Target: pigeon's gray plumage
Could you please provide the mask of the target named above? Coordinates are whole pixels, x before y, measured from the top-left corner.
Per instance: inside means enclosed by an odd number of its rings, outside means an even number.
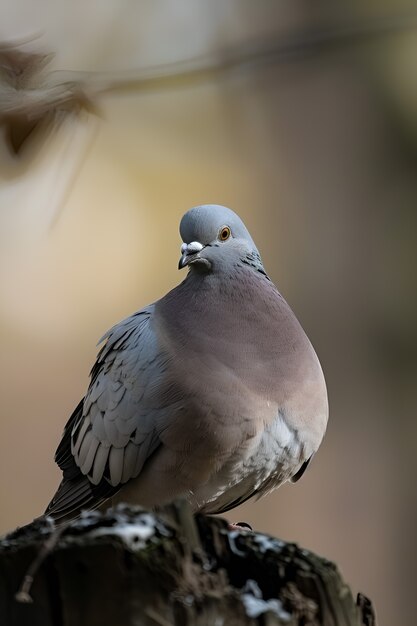
[[[328,414],[327,394],[321,367],[312,346],[293,313],[265,272],[258,250],[240,218],[229,209],[216,205],[194,207],[184,215],[180,227],[182,240],[180,267],[188,266],[189,272],[184,281],[160,300],[116,325],[103,337],[105,341],[91,373],[91,382],[86,395],[69,419],[55,458],[63,472],[63,480],[46,512],[58,519],[75,517],[82,508],[95,508],[112,497],[150,507],[162,504],[178,496],[186,496],[195,510],[211,513],[227,511],[254,495],[264,495],[288,479],[297,480],[318,448],[325,432]]]

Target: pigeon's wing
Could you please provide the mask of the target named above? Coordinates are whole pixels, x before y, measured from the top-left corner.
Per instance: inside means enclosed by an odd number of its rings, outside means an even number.
[[[138,476],[145,462],[161,443],[155,428],[155,398],[163,381],[165,362],[151,324],[153,310],[152,306],[138,312],[113,327],[100,341],[106,340],[91,371],[91,382],[85,397],[78,405],[67,424],[55,456],[56,461],[63,472],[63,480],[45,512],[59,519],[77,516],[81,508],[95,508],[118,491],[121,486],[132,478]]]

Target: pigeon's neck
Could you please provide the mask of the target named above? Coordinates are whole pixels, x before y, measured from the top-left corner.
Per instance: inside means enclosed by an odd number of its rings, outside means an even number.
[[[255,249],[250,252],[238,257],[232,262],[228,258],[226,263],[222,258],[216,259],[215,263],[208,271],[205,266],[201,267],[200,264],[191,265],[185,282],[194,281],[198,282],[204,280],[206,284],[217,283],[224,281],[228,281],[232,279],[239,273],[244,273],[248,272],[253,274],[256,280],[260,273],[266,280],[270,280],[263,266],[259,252]]]
[[[240,259],[241,264],[246,265],[252,268],[264,276],[269,280],[270,280],[263,266],[261,258],[257,250],[256,250],[249,253],[244,257]]]
[[[210,314],[213,310],[216,320],[221,306],[230,314],[235,314],[242,309],[247,302],[261,297],[268,308],[277,306],[277,301],[283,299],[266,273],[258,255],[252,253],[225,267],[214,267],[212,271],[204,273],[195,270],[191,268],[185,280],[159,301],[161,310],[174,312],[174,310],[197,314],[202,314],[205,320]]]
[[[181,290],[194,293],[201,293],[206,292],[208,297],[212,297],[216,300],[220,297],[232,297],[236,292],[249,290],[253,289],[258,290],[268,289],[276,290],[265,271],[259,257],[256,257],[249,254],[233,264],[229,264],[224,267],[214,267],[212,271],[204,273],[191,268],[185,280],[177,287]]]

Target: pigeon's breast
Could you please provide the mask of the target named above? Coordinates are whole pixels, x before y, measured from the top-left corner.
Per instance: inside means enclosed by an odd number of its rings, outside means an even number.
[[[327,398],[323,375],[315,352],[291,309],[270,281],[256,272],[250,270],[237,281],[216,281],[213,277],[194,282],[187,280],[156,304],[154,323],[158,325],[160,348],[167,356],[167,381],[170,397],[178,398],[178,406],[187,407],[159,437],[167,447],[174,446],[176,425],[186,424],[192,434],[193,450],[198,450],[199,465],[207,468],[206,479],[194,484],[190,490],[194,495],[194,506],[208,512],[225,510],[256,493],[266,493],[294,475],[318,447],[323,436],[327,419]],[[187,454],[188,443],[184,441],[184,454]]]
[[[182,393],[193,399],[198,398],[201,404],[201,410],[206,410],[220,421],[244,424],[249,421],[256,430],[272,424],[280,409],[284,412],[289,427],[302,433],[312,451],[317,448],[323,436],[327,420],[327,394],[320,364],[310,342],[289,306],[269,279],[250,269],[242,269],[227,280],[217,281],[214,276],[199,280],[186,280],[157,303],[157,319],[160,326],[158,335],[166,352],[172,355],[176,383],[182,387]]]
[[[235,277],[218,281],[213,277],[197,280],[186,280],[157,303],[157,319],[160,327],[158,334],[167,349],[174,354],[176,364],[180,363],[191,374],[197,371],[199,378],[210,379],[213,370],[217,386],[223,377],[228,384],[244,386],[252,393],[279,402],[287,395],[294,380],[301,375],[311,375],[305,370],[317,368],[317,361],[309,341],[292,311],[273,284],[263,275],[248,269],[237,273]]]

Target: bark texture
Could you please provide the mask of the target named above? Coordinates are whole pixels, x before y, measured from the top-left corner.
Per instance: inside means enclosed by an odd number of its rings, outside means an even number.
[[[0,542],[0,625],[5,626],[233,626],[243,625],[330,626],[376,626],[375,615],[369,600],[360,593],[355,603],[348,587],[341,578],[335,565],[308,551],[264,534],[229,529],[226,522],[218,518],[193,516],[185,503],[179,501],[155,514],[142,509],[120,506],[103,514],[95,512],[85,513],[82,518],[57,531],[49,520],[41,521],[14,532]]]

